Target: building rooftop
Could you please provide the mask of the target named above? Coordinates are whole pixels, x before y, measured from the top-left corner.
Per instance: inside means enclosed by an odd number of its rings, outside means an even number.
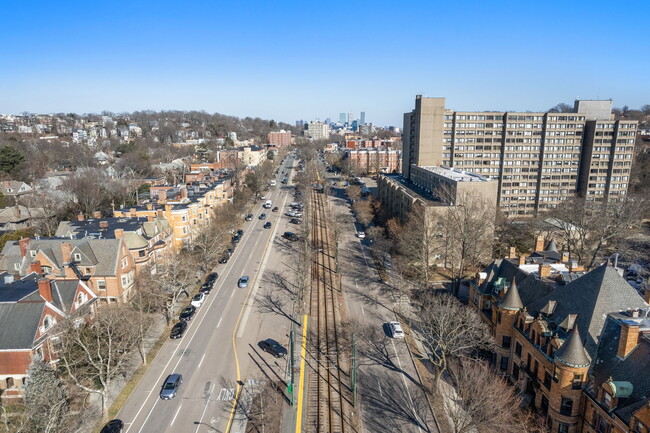
[[[424,169],[449,179],[453,180],[457,182],[486,182],[489,180],[479,175],[443,166],[421,166],[420,168]]]

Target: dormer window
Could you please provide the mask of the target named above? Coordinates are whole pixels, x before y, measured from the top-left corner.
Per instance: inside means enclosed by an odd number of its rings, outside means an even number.
[[[81,260],[81,254],[79,253],[75,253],[74,255],[74,259],[76,262],[80,262]]]
[[[45,331],[55,324],[56,324],[56,320],[50,316],[48,315],[44,317],[43,324],[43,330]]]
[[[78,306],[79,306],[85,303],[87,299],[86,293],[80,292],[77,297],[77,302]]]
[[[20,267],[20,263],[15,263],[14,266],[14,270],[15,270],[19,271],[21,266]]]
[[[35,250],[30,250],[30,255],[32,258],[36,257],[37,253],[37,251]]]
[[[602,393],[601,403],[607,407],[607,408],[611,408],[612,402],[612,395],[606,391],[604,389]]]

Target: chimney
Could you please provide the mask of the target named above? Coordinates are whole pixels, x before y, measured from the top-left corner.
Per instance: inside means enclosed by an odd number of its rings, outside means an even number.
[[[534,251],[543,251],[544,249],[544,236],[542,235],[538,235],[536,238],[535,244]]]
[[[19,244],[21,256],[23,259],[27,254],[27,253],[29,246],[30,239],[28,238],[22,238],[19,240]]]
[[[38,283],[38,288],[40,296],[48,302],[53,302],[53,298],[52,294],[51,283],[49,279],[43,278],[44,279],[40,279],[36,282]]]
[[[568,263],[570,259],[569,257],[569,253],[567,252],[563,252],[562,255],[562,262],[564,263]]]
[[[135,208],[130,208],[130,216],[132,217],[136,217],[136,213],[137,209]]]
[[[512,246],[509,250],[509,258],[517,258],[517,251],[516,247]]]
[[[42,270],[41,262],[37,260],[30,264],[30,271],[37,273],[38,275],[42,275],[43,271]]]
[[[150,214],[148,215],[147,216],[147,221],[149,222],[153,222],[154,220],[154,216]]]
[[[83,213],[79,213],[77,216],[77,220],[80,221],[84,221],[85,219],[84,215]]]
[[[124,236],[124,230],[122,229],[115,229],[114,231],[114,235],[116,239],[122,239]]]
[[[21,213],[20,206],[16,205],[13,209],[14,209],[14,216],[16,217],[20,217],[21,215]]]
[[[99,219],[103,216],[102,215],[101,211],[95,211],[93,214],[93,218],[98,219]]]
[[[100,229],[107,229],[109,225],[108,221],[100,221],[99,224]]]
[[[183,200],[188,198],[188,193],[187,188],[181,188],[180,192],[181,194],[181,199]]]
[[[539,269],[538,273],[540,278],[542,278],[549,277],[551,272],[551,266],[548,264],[539,263]]]
[[[639,324],[631,320],[624,320],[621,325],[620,337],[619,342],[617,354],[618,357],[624,359],[628,356],[637,345],[638,343],[640,327]]]
[[[650,304],[650,288],[645,288],[647,289],[644,289],[643,297],[646,303]]]
[[[146,207],[148,211],[149,210],[153,210],[153,204],[151,203],[147,203]]]
[[[5,180],[4,182],[3,180],[3,185],[5,188],[9,188],[11,185],[10,181]]]
[[[71,257],[72,245],[69,243],[65,242],[61,244],[61,251],[62,253],[63,263],[67,263],[66,264],[71,262]]]
[[[524,265],[526,260],[526,256],[524,255],[520,255],[518,260],[518,264],[519,266]]]

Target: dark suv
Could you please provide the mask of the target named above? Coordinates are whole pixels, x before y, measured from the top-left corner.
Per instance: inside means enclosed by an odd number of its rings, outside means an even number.
[[[186,306],[182,311],[179,316],[179,320],[184,322],[186,321],[190,321],[197,309],[193,306]]]
[[[176,339],[181,338],[185,331],[187,327],[187,322],[183,321],[182,321],[175,324],[170,333],[170,338],[172,339]]]
[[[272,339],[266,339],[258,343],[258,346],[264,351],[271,354],[277,358],[281,358],[287,355],[287,351],[281,344],[276,341]]]
[[[100,433],[121,433],[123,430],[124,422],[118,419],[114,419],[110,421],[102,428],[102,429]]]

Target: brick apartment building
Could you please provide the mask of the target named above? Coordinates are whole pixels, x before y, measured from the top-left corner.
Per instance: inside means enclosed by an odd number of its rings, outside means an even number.
[[[514,112],[467,112],[445,109],[445,98],[425,98],[417,95],[413,112],[404,114],[402,173],[409,180],[412,166],[448,166],[499,180],[498,204],[509,215],[534,215],[540,210],[553,208],[561,201],[576,195],[592,200],[603,200],[625,196],[628,188],[638,122],[629,120],[615,120],[612,111],[612,101],[576,101],[573,113]]]
[[[269,132],[268,137],[268,141],[269,145],[280,148],[285,147],[289,147],[292,141],[291,132],[289,131],[279,130],[281,131],[275,131]]]
[[[346,150],[343,157],[348,160],[350,165],[350,170],[355,173],[362,174],[393,173],[400,171],[401,151],[381,148],[359,148],[361,149]]]
[[[647,317],[649,293],[645,292],[645,300],[608,262],[586,274],[581,267],[568,261],[568,255],[559,253],[553,241],[528,257],[522,256],[496,260],[477,276],[470,286],[469,304],[489,326],[495,337],[496,348],[494,363],[519,390],[530,395],[534,406],[546,420],[549,431],[561,433],[647,433],[650,422],[650,383],[647,372],[650,349],[650,321]]]

